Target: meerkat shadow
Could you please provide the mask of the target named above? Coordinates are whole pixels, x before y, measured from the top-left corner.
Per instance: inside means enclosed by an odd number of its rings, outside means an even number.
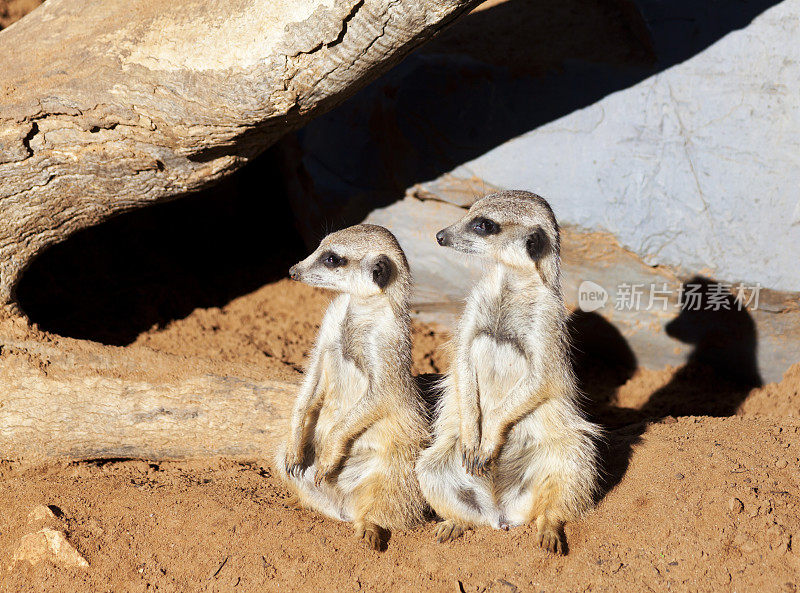
[[[392,536],[392,532],[384,527],[377,526],[379,537],[379,545],[378,552],[385,552],[388,548],[388,546]]]
[[[735,414],[752,389],[764,385],[758,369],[756,327],[751,315],[724,285],[699,275],[684,283],[685,294],[678,315],[664,327],[669,337],[694,346],[685,364],[676,371],[668,383],[654,391],[640,407],[634,408],[621,407],[615,402],[617,390],[633,376],[637,367],[637,361],[626,340],[613,325],[595,313],[575,312],[568,321],[572,340],[574,365],[579,387],[586,398],[587,411],[593,420],[604,426],[607,437],[601,444],[599,453],[603,477],[599,497],[604,497],[624,476],[630,461],[633,446],[639,441],[649,422],[658,421],[668,416],[727,416]]]
[[[728,416],[735,414],[752,389],[762,386],[763,382],[758,369],[757,352],[757,330],[751,315],[739,300],[722,284],[698,275],[684,283],[684,298],[678,316],[665,326],[668,336],[694,347],[685,364],[677,370],[669,383],[654,392],[642,408],[642,413],[649,418],[662,418],[668,415],[677,416],[695,415]]]
[[[629,424],[640,419],[637,411],[620,408],[614,405],[614,399],[618,388],[627,382],[634,374],[638,365],[636,356],[625,338],[615,326],[597,313],[575,310],[566,321],[570,340],[571,356],[579,390],[583,394],[585,408],[592,420],[608,427],[613,427]]]
[[[598,442],[598,458],[601,478],[596,502],[602,499],[624,477],[634,448],[644,430],[640,411],[615,405],[615,398],[618,388],[626,383],[636,372],[638,361],[627,341],[616,327],[597,313],[575,310],[567,321],[574,370],[585,408],[590,419],[601,425],[606,432],[605,437]]]

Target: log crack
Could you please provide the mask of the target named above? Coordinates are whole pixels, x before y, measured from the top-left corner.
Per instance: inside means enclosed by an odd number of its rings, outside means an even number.
[[[31,127],[29,131],[22,139],[22,143],[24,147],[28,153],[28,157],[33,156],[33,150],[31,146],[31,142],[35,136],[39,133],[39,129],[38,125],[35,121],[31,123]]]
[[[349,23],[353,20],[361,8],[363,7],[365,0],[360,0],[355,3],[348,14],[343,18],[341,28],[337,37],[330,41],[322,41],[318,44],[309,50],[302,50],[295,53],[290,57],[296,58],[302,55],[310,55],[315,53],[324,48],[330,48],[339,44],[344,40],[347,33]]]

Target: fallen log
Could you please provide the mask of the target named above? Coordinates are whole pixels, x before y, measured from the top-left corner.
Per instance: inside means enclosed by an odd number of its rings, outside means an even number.
[[[33,461],[51,458],[82,460],[118,458],[165,459],[193,458],[212,455],[245,456],[270,460],[277,441],[285,432],[298,385],[286,382],[250,379],[198,372],[175,378],[151,377],[145,371],[139,379],[115,377],[108,369],[126,366],[125,354],[107,352],[100,347],[90,354],[77,354],[59,346],[52,346],[36,341],[6,340],[0,350],[13,354],[0,356],[0,459]]]
[[[285,134],[339,103],[402,59],[406,54],[454,18],[479,3],[475,0],[194,0],[178,3],[161,0],[109,0],[97,3],[80,0],[50,0],[27,17],[0,32],[0,304],[13,304],[15,283],[33,258],[48,246],[113,215],[197,190],[236,170]]]

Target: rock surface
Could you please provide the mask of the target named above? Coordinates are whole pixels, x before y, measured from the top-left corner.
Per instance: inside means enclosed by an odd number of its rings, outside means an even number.
[[[701,362],[715,368],[720,375],[750,387],[760,386],[763,382],[780,381],[787,369],[800,358],[800,312],[796,305],[796,294],[757,291],[757,301],[745,302],[756,294],[745,285],[742,289],[742,309],[736,299],[737,287],[715,282],[701,276],[684,279],[668,267],[650,267],[606,233],[590,232],[565,224],[562,228],[562,264],[565,299],[569,307],[581,313],[585,322],[598,325],[596,341],[607,341],[607,356],[632,359],[648,369],[691,362]],[[464,208],[474,200],[474,184],[446,178],[413,189],[404,199],[369,214],[366,221],[387,226],[395,233],[408,256],[416,286],[413,304],[423,319],[454,327],[463,299],[483,271],[484,262],[440,247],[433,239],[437,231],[463,216]],[[603,300],[592,304],[586,301],[587,286],[601,294]],[[685,296],[686,309],[682,309],[679,300],[683,291],[699,295],[695,302]],[[717,290],[723,290],[720,297],[713,296]]]
[[[88,568],[89,564],[67,540],[63,532],[49,528],[44,528],[36,532],[24,535],[12,557],[12,561],[9,569],[13,569],[18,563],[27,562],[34,565],[47,561],[66,567]]]
[[[800,267],[796,264],[800,237],[800,108],[795,99],[800,92],[800,2],[787,0],[759,15],[742,30],[734,31],[692,58],[508,142],[457,168],[452,174],[466,177],[477,176],[502,187],[527,188],[549,197],[562,220],[588,228],[608,230],[649,264],[671,264],[693,273],[706,269],[716,278],[755,283],[781,290],[800,291]],[[666,35],[677,34],[669,43],[679,43],[692,30],[676,31],[673,23],[666,22],[662,2],[643,0],[637,3],[661,50],[668,52]],[[737,11],[736,2],[717,3]]]
[[[399,67],[330,114],[308,125],[298,137],[315,203],[330,220],[352,212],[354,199],[364,213],[400,198],[411,185],[451,174],[474,184],[535,191],[550,200],[561,222],[609,232],[650,265],[669,264],[687,275],[699,273],[725,281],[755,283],[777,290],[800,291],[800,266],[796,265],[800,228],[800,110],[796,101],[800,76],[800,4],[797,0],[748,2],[733,0],[711,3],[635,1],[604,4],[571,0],[561,3],[488,2]]]
[[[387,225],[401,237],[418,284],[416,306],[425,311],[453,309],[471,287],[480,265],[438,249],[432,235],[460,215],[460,209],[494,188],[529,189],[549,199],[563,225],[577,231],[609,233],[617,244],[613,257],[591,245],[565,266],[566,298],[575,307],[579,287],[587,280],[609,294],[604,308],[596,311],[624,335],[641,364],[653,368],[684,362],[699,345],[683,323],[671,323],[680,315],[673,299],[666,309],[617,310],[617,298],[636,284],[646,292],[665,285],[674,300],[683,282],[696,279],[762,295],[749,320],[703,314],[703,326],[718,325],[732,336],[750,327],[748,365],[755,365],[763,380],[776,382],[798,357],[800,267],[795,264],[800,237],[799,166],[800,110],[793,99],[799,77],[797,2],[656,3],[650,1],[599,3],[572,0],[540,3],[487,2],[387,75],[332,112],[306,126],[287,147],[296,179],[289,184],[307,242],[314,243],[320,227],[368,220]],[[438,313],[430,318],[451,323],[455,316]],[[519,44],[519,27],[526,30],[526,43]],[[784,289],[786,294],[768,294],[760,289]]]

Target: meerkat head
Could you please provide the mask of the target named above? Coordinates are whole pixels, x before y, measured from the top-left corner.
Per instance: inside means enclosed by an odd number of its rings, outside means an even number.
[[[291,268],[289,274],[292,279],[314,286],[345,292],[358,297],[387,296],[399,300],[407,298],[410,287],[410,271],[405,255],[394,235],[384,227],[370,224],[361,224],[332,233],[324,238],[317,249],[308,257]]]
[[[476,202],[462,219],[437,233],[436,237],[439,244],[466,253],[491,258],[510,268],[537,273],[543,282],[549,286],[558,281],[560,249],[560,239],[559,228],[553,212],[547,201],[535,194],[522,191],[504,191],[485,196]]]

